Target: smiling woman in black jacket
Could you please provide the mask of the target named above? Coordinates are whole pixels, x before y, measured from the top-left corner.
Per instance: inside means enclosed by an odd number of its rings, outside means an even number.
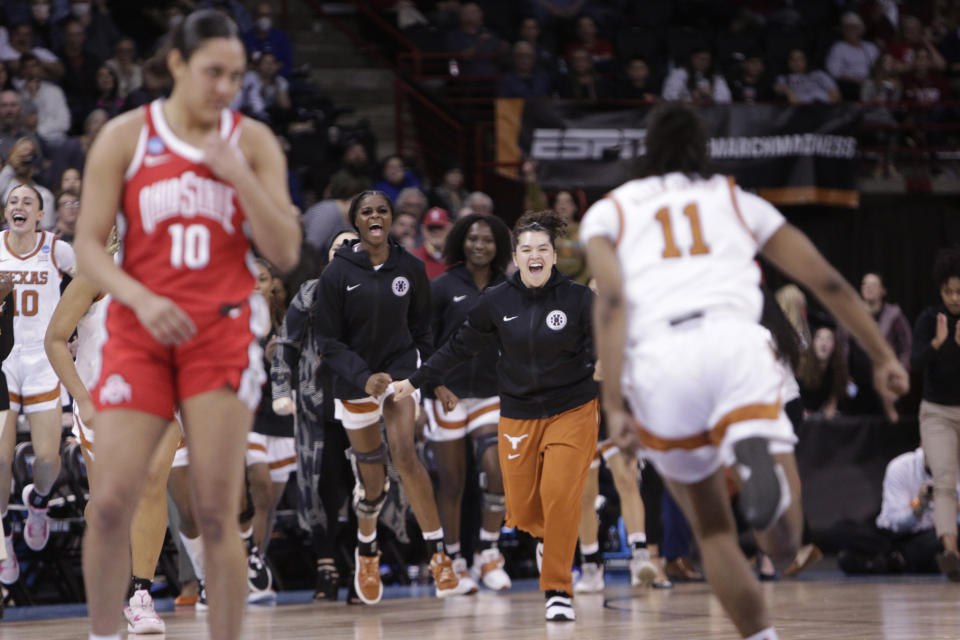
[[[447,552],[452,556],[454,569],[471,590],[479,588],[475,580],[481,580],[488,589],[499,591],[512,587],[498,544],[505,507],[502,478],[497,452],[497,426],[500,414],[496,368],[498,353],[492,348],[452,370],[443,378],[443,386],[460,399],[454,407],[446,407],[436,396],[435,390],[428,384],[423,390],[425,411],[428,421],[424,436],[430,441],[438,471],[437,500],[444,529]],[[505,281],[504,271],[511,258],[511,238],[509,229],[499,219],[479,214],[470,214],[457,220],[447,237],[444,255],[449,270],[431,281],[434,344],[445,343],[466,320],[468,312],[485,291]],[[472,442],[472,451],[481,480],[483,515],[473,565],[473,575],[467,572],[466,560],[460,553],[460,525],[467,470],[467,438]]]
[[[506,495],[507,525],[518,527],[543,540],[538,546],[538,564],[542,555],[541,587],[546,593],[546,620],[573,620],[571,572],[580,518],[580,501],[590,464],[596,448],[598,432],[597,384],[595,380],[591,328],[592,291],[556,271],[555,241],[565,225],[554,211],[525,213],[515,226],[514,259],[519,271],[500,285],[485,290],[457,332],[408,380],[395,384],[397,399],[409,396],[417,387],[442,380],[445,372],[485,351],[499,347],[500,354],[497,369],[501,407],[499,454]]]
[[[352,200],[348,214],[361,239],[358,243],[342,246],[322,274],[315,303],[316,334],[323,337],[321,348],[325,363],[337,374],[333,387],[336,416],[348,432],[351,459],[358,481],[354,502],[359,524],[354,587],[362,601],[374,605],[382,596],[376,529],[377,519],[388,489],[384,466],[388,458],[379,423],[383,415],[390,454],[431,553],[431,565],[439,598],[460,593],[459,581],[444,550],[442,529],[429,476],[416,454],[414,443],[415,402],[409,398],[401,402],[383,402],[393,391],[392,380],[404,378],[414,372],[421,357],[428,357],[432,351],[430,324],[430,290],[423,263],[389,238],[394,204],[380,191],[363,191]]]

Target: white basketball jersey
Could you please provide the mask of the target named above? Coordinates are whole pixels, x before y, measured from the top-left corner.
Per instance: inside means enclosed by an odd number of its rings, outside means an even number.
[[[754,260],[758,251],[784,222],[782,215],[771,205],[757,196],[744,192],[729,177],[717,175],[708,179],[690,178],[678,172],[669,175],[629,181],[589,208],[580,227],[581,238],[585,245],[593,236],[603,236],[614,242],[622,270],[629,317],[628,344],[634,344],[651,330],[699,312],[722,311],[755,322],[759,322],[762,306],[759,269]]]
[[[96,300],[78,322],[77,328],[78,342],[76,360],[76,370],[85,387],[90,390],[94,387],[99,377],[101,365],[101,349],[107,337],[105,325],[107,312],[111,296],[105,295]]]
[[[9,244],[9,230],[0,232],[0,272],[10,276],[14,283],[14,332],[15,348],[43,351],[45,332],[60,297],[60,287],[62,280],[61,270],[67,271],[75,265],[75,257],[71,246],[57,239],[49,232],[43,231],[38,233],[38,242],[34,249],[26,255],[19,255],[12,251]]]

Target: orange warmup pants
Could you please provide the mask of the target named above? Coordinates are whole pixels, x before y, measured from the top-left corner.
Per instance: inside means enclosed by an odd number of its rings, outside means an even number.
[[[541,590],[562,590],[572,595],[571,568],[575,553],[581,514],[581,501],[590,464],[595,454],[598,437],[598,401],[594,400],[555,416],[532,420],[520,420],[501,417],[499,424],[499,441],[498,450],[506,497],[506,526],[517,527],[544,541],[543,561],[540,582]]]

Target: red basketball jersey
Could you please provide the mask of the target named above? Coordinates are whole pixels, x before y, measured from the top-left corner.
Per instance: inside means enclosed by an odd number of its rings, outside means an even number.
[[[177,138],[165,121],[161,99],[145,106],[145,120],[132,162],[126,174],[122,200],[122,212],[124,217],[121,267],[155,293],[172,299],[199,323],[208,322],[227,305],[244,304],[255,287],[255,272],[251,248],[244,226],[245,218],[233,186],[217,178],[202,161],[203,151]],[[219,134],[233,146],[237,145],[242,117],[239,113],[223,110]]]

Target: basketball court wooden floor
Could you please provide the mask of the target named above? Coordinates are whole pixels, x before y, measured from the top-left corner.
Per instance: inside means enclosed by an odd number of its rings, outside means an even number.
[[[578,617],[575,623],[544,623],[543,600],[533,580],[520,580],[511,593],[500,595],[487,592],[440,601],[430,596],[426,587],[389,589],[390,597],[374,607],[348,606],[343,603],[292,604],[273,607],[248,607],[242,639],[247,640],[449,640],[502,639],[589,640],[631,638],[640,640],[677,639],[733,640],[738,637],[705,584],[685,584],[666,591],[628,588],[623,577],[613,575],[604,594],[578,596],[574,602]],[[765,595],[774,608],[774,620],[782,639],[960,639],[960,585],[946,583],[938,577],[923,577],[856,580],[832,572],[764,585]],[[84,617],[0,622],[0,640],[86,640],[88,623]],[[167,625],[166,638],[191,640],[206,638],[205,616],[190,609],[162,613]],[[308,593],[281,601],[309,599]],[[15,608],[7,612],[12,619]]]

